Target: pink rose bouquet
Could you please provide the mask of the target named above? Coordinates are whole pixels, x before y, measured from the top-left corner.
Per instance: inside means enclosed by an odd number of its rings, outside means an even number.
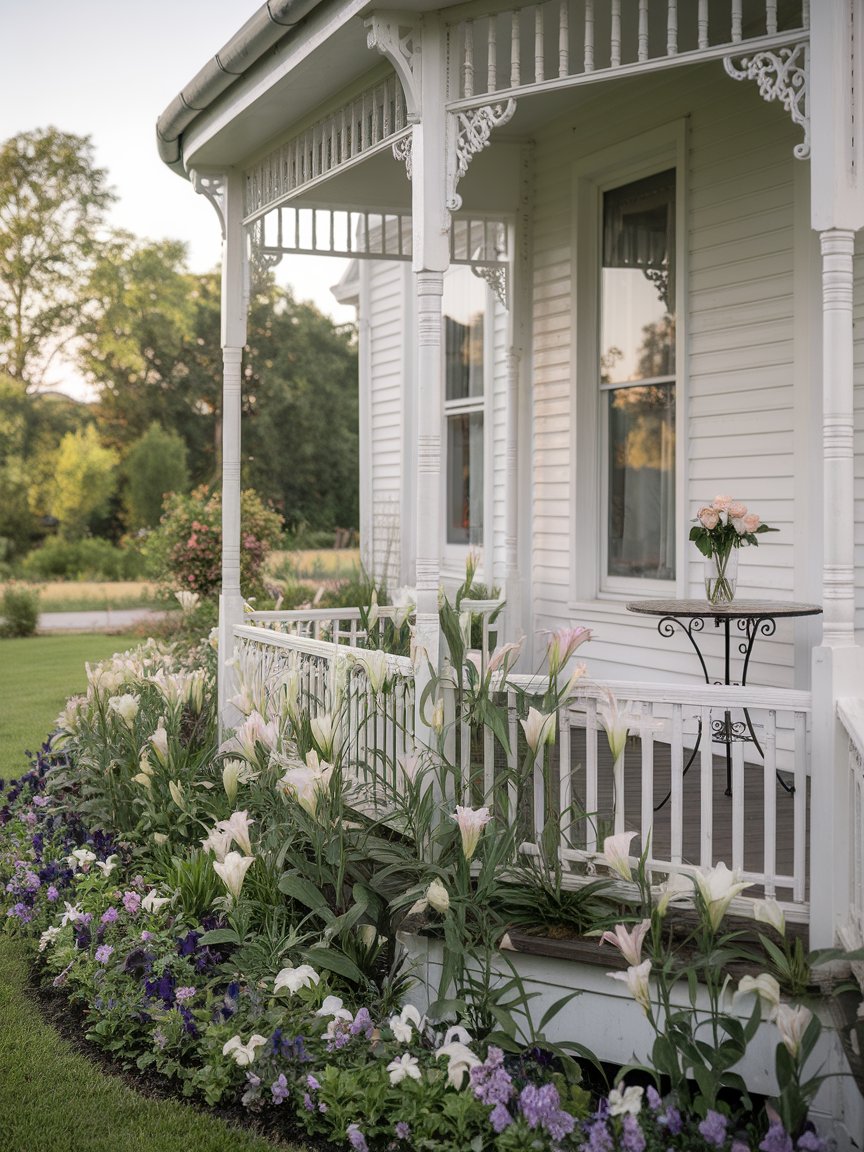
[[[714,595],[709,594],[710,600],[732,600],[732,592],[725,575],[729,557],[733,550],[745,545],[758,545],[757,535],[776,530],[763,523],[758,515],[749,511],[745,504],[728,496],[719,495],[709,504],[698,510],[689,538],[704,556],[715,561],[718,577],[713,587]]]

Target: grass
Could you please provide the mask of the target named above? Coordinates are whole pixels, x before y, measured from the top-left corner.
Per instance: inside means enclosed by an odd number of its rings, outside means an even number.
[[[285,579],[289,576],[295,580],[307,580],[330,581],[352,576],[359,567],[360,563],[359,549],[335,549],[275,551],[268,558],[266,565],[266,572],[276,578]]]
[[[27,989],[28,953],[26,944],[0,936],[0,1151],[5,1152],[189,1152],[274,1152],[274,1144],[175,1101],[143,1098],[119,1078],[105,1075],[98,1066],[60,1037],[41,1015]],[[0,641],[0,776],[16,775],[28,766],[23,749],[40,745],[68,696],[86,687],[85,661],[97,661],[128,646],[124,636],[64,635]]]
[[[165,607],[164,602],[158,600],[153,583],[138,581],[98,582],[93,581],[51,581],[45,582],[28,583],[28,587],[40,593],[40,612],[78,611],[148,607]],[[4,588],[0,584],[0,594]]]

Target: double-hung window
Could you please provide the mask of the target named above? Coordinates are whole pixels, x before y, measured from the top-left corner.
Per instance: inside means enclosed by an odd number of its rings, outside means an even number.
[[[482,546],[484,523],[484,402],[486,343],[486,313],[487,285],[466,266],[453,266],[445,276],[443,303],[444,344],[445,504],[445,537],[448,548]]]
[[[675,577],[676,336],[675,291],[676,171],[672,168],[602,191],[599,284],[600,491],[601,587],[609,591],[633,589],[633,581],[672,581]]]

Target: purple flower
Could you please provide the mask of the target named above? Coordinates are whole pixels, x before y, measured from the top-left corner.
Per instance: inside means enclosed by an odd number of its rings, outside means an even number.
[[[486,1105],[506,1104],[513,1094],[512,1079],[503,1066],[503,1050],[491,1045],[488,1050],[486,1061],[470,1070],[470,1082],[475,1096]]]
[[[368,1152],[368,1146],[365,1137],[359,1127],[355,1122],[347,1126],[346,1135],[350,1145],[357,1152]]]
[[[588,1141],[581,1146],[580,1152],[614,1152],[614,1142],[603,1118],[597,1118],[588,1130]]]
[[[498,1102],[492,1110],[489,1117],[489,1121],[496,1134],[503,1132],[513,1121],[511,1114],[503,1103]]]
[[[192,986],[182,986],[184,987],[177,988],[175,994],[175,1001],[179,1004],[191,999],[196,995],[196,988]]]
[[[397,1139],[407,1141],[410,1137],[410,1127],[404,1120],[396,1123],[394,1130]]]
[[[523,1089],[519,1099],[519,1107],[530,1128],[543,1127],[553,1141],[560,1141],[573,1130],[575,1123],[574,1117],[559,1107],[560,1098],[554,1084],[545,1084],[539,1089],[529,1084]]]
[[[103,914],[100,921],[104,924],[109,924],[115,922],[118,918],[118,914],[117,909],[112,906],[107,909]]]
[[[103,944],[96,949],[95,956],[97,963],[106,965],[114,950],[112,946]]]
[[[646,1096],[647,1102],[652,1111],[657,1112],[662,1105],[662,1099],[660,1095],[653,1085],[649,1085],[646,1090]]]
[[[666,1127],[670,1135],[677,1135],[681,1133],[683,1124],[680,1112],[675,1106],[669,1104],[663,1116],[658,1119],[658,1123]]]
[[[637,1117],[631,1114],[627,1114],[623,1117],[621,1144],[622,1152],[644,1152],[646,1145],[646,1140]]]
[[[289,1095],[289,1091],[286,1078],[284,1074],[280,1074],[271,1086],[271,1094],[275,1105],[281,1104]]]
[[[793,1152],[793,1145],[792,1140],[781,1122],[776,1122],[770,1126],[768,1132],[759,1146],[760,1152]]]
[[[309,1093],[308,1092],[303,1094],[303,1105],[306,1110],[311,1112],[315,1110],[315,1106]]]
[[[705,1118],[698,1126],[698,1130],[708,1143],[718,1148],[723,1147],[726,1141],[727,1129],[727,1118],[714,1110],[708,1109]]]
[[[132,891],[128,891],[123,894],[122,901],[124,908],[129,914],[133,916],[137,914],[141,905],[141,897],[139,893]]]
[[[320,1084],[317,1080],[313,1075],[309,1074],[306,1079],[307,1088],[311,1091],[320,1091]]]
[[[825,1152],[826,1144],[814,1131],[806,1131],[798,1138],[796,1146],[799,1152]]]
[[[738,1139],[734,1139],[729,1152],[751,1152],[749,1145]]]
[[[23,923],[29,923],[32,918],[32,912],[25,903],[19,902],[7,911],[7,918],[17,918]]]
[[[363,1033],[367,1040],[371,1039],[374,1028],[373,1022],[367,1008],[362,1006],[358,1011],[349,1029],[350,1034],[354,1036]]]

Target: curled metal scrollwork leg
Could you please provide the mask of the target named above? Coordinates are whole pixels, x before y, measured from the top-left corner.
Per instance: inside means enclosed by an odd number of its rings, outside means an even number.
[[[676,628],[680,629],[688,638],[699,660],[706,683],[710,683],[710,679],[705,661],[700,649],[692,633],[702,631],[704,627],[704,620],[700,617],[691,617],[686,625],[680,619],[670,616],[665,616],[659,620],[657,627],[659,634],[666,639],[674,635]]]

